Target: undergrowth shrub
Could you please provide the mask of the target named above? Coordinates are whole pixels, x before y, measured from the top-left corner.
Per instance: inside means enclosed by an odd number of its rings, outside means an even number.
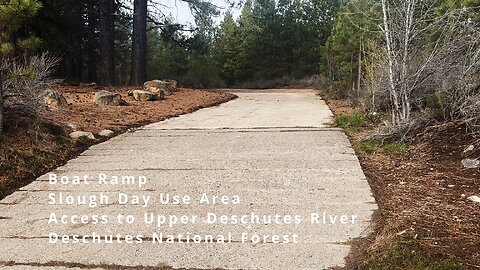
[[[383,144],[380,140],[364,140],[366,141],[354,142],[352,146],[357,154],[366,155],[378,154],[383,153],[383,154],[402,153],[406,152],[408,148],[406,144],[395,142]]]
[[[364,117],[363,114],[359,113],[350,113],[346,114],[343,114],[336,117],[336,126],[346,130],[348,129],[352,129],[354,130],[359,129],[366,126],[366,122]]]
[[[4,70],[3,75],[3,88],[4,108],[7,110],[30,114],[34,114],[40,106],[41,95],[46,88],[56,85],[59,82],[50,78],[59,62],[60,59],[47,53],[43,53],[39,55],[18,57],[4,59],[0,66]]]
[[[368,261],[365,266],[365,269],[372,270],[439,270],[465,270],[469,268],[457,262],[455,258],[451,257],[440,260],[437,262],[432,262],[432,260],[415,251],[414,247],[407,242],[403,242],[397,241],[394,247],[382,254],[375,256]]]

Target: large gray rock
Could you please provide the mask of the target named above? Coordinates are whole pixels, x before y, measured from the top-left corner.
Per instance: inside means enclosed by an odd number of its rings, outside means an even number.
[[[75,131],[69,134],[69,136],[73,139],[78,139],[82,137],[85,137],[92,140],[95,140],[95,137],[92,132],[79,131]]]
[[[42,95],[44,103],[51,109],[67,109],[68,105],[67,101],[61,92],[55,90],[49,89],[48,89]]]
[[[165,96],[171,95],[172,92],[176,91],[177,87],[177,82],[174,80],[151,80],[153,81],[148,81],[144,83],[144,89],[151,92],[156,93],[163,92]]]
[[[158,99],[162,99],[164,98],[164,94],[163,91],[161,91],[157,94],[149,91],[143,90],[133,90],[132,94],[136,101],[153,101]]]
[[[103,90],[96,92],[94,99],[94,103],[98,105],[105,106],[117,106],[126,105],[126,102],[122,99],[120,94],[107,91]]]

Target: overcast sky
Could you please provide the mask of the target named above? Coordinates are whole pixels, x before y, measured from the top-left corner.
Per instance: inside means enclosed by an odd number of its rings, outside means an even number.
[[[194,23],[194,19],[191,13],[187,3],[179,0],[155,0],[155,2],[163,4],[167,6],[163,8],[165,14],[171,14],[174,19],[179,23],[184,24]],[[220,10],[222,14],[220,17],[215,19],[218,24],[223,18],[224,13],[230,9],[229,5],[222,0],[210,0],[213,4],[217,6],[222,8]],[[231,12],[237,17],[240,13],[240,9],[232,9]]]

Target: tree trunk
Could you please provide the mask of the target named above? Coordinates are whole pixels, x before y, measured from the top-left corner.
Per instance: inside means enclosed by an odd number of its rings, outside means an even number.
[[[89,31],[88,40],[88,78],[89,82],[97,82],[97,55],[96,50],[97,44],[96,35],[95,30],[96,32],[97,20],[95,14],[94,2],[90,1],[87,5],[88,19],[88,33]]]
[[[0,137],[3,133],[3,128],[4,116],[4,112],[3,105],[4,107],[3,98],[3,71],[0,66]],[[3,63],[3,58],[0,58],[1,63]]]
[[[73,67],[74,77],[77,82],[82,82],[83,80],[83,50],[81,45],[83,40],[79,39],[76,42],[76,44],[80,44],[74,50],[74,55],[75,59],[73,59]]]
[[[114,23],[113,19],[114,5],[114,0],[100,0],[100,36],[101,34],[100,43],[101,56],[102,72],[102,79],[101,81],[102,85],[109,86],[113,85],[115,83],[114,72]]]
[[[147,49],[147,34],[146,30],[147,22],[147,0],[134,0],[133,30],[132,45],[132,72],[131,84],[136,85],[142,85],[146,80]]]
[[[363,48],[362,47],[363,39],[361,36],[359,44],[358,63],[357,78],[357,100],[358,104],[362,104],[361,91],[362,72],[362,52]]]
[[[415,6],[417,2],[409,0],[405,2],[405,14],[404,29],[403,52],[401,66],[400,80],[401,86],[401,96],[403,100],[402,105],[402,121],[408,121],[410,113],[410,90],[408,84],[408,60],[409,58],[411,33],[413,29],[413,23],[415,11]]]
[[[398,94],[397,89],[398,91],[398,85],[395,80],[394,73],[394,56],[391,37],[392,34],[389,27],[389,19],[390,13],[387,1],[385,0],[380,1],[382,5],[383,21],[383,31],[385,36],[386,46],[386,50],[388,62],[389,91],[392,104],[392,122],[394,125],[398,124],[401,118],[400,106]]]

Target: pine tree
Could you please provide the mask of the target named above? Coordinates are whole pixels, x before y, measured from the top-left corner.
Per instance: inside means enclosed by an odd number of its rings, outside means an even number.
[[[214,46],[216,63],[217,62],[220,69],[220,75],[222,79],[226,82],[228,86],[232,86],[236,81],[236,75],[238,71],[238,61],[239,47],[238,45],[240,41],[238,38],[238,26],[230,12],[227,12],[220,26],[219,32]]]
[[[38,11],[42,6],[40,2],[36,0],[2,0],[0,3],[0,53],[4,55],[21,53],[29,51],[36,48],[40,45],[40,40],[36,37],[20,31],[22,26],[29,20],[36,15]]]
[[[42,6],[40,2],[36,0],[0,0],[0,136],[3,132],[4,107],[3,74],[4,57],[21,53],[24,53],[36,48],[40,45],[40,40],[36,37],[27,33],[20,33],[21,27],[29,20],[36,15],[38,11]]]
[[[341,8],[338,14],[330,36],[328,38],[324,54],[324,71],[332,81],[337,95],[341,97],[353,96],[352,90],[358,89],[359,85],[359,74],[362,74],[363,65],[361,57],[362,53],[362,46],[367,43],[367,39],[376,39],[374,30],[376,30],[374,23],[375,18],[379,13],[375,10],[369,10],[373,5],[371,0],[353,0],[345,6]]]
[[[238,25],[239,25],[238,37],[240,41],[238,44],[239,48],[238,61],[238,68],[235,76],[238,80],[242,81],[246,81],[253,80],[253,75],[255,72],[257,65],[255,57],[256,43],[257,39],[261,34],[261,30],[259,26],[255,23],[252,13],[252,4],[251,0],[247,0],[243,8],[240,16]]]

